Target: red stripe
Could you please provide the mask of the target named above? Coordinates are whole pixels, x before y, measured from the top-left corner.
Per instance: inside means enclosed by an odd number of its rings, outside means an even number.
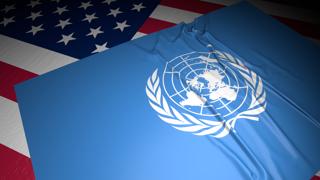
[[[160,4],[163,5],[171,7],[188,11],[196,12],[197,13],[204,14],[218,9],[224,7],[224,5],[216,4],[214,3],[204,2],[197,0],[182,0],[184,1],[178,0],[161,0]]]
[[[184,10],[198,13],[203,14],[204,14],[221,8],[225,6],[223,5],[195,0],[183,0],[185,1],[177,0],[163,0],[159,3],[162,5],[175,8]],[[278,16],[272,16],[277,19],[281,22],[285,24],[301,34],[307,36],[320,40],[320,25],[291,19]],[[154,32],[157,30],[153,31]]]
[[[14,66],[3,62],[0,59],[0,95],[14,101],[16,101],[16,96],[14,90],[14,85],[18,83],[29,79],[37,76],[37,75],[33,73],[20,68]]]
[[[277,16],[273,16],[281,22],[285,24],[293,29],[299,33],[303,34],[303,35],[311,37],[316,39],[320,39],[320,25],[313,24],[300,21],[296,20],[294,20]]]
[[[166,28],[174,26],[176,24],[168,22],[152,18],[148,18],[139,30],[139,32],[141,32],[147,34],[148,34],[159,31]]]
[[[320,177],[318,176],[314,176],[310,179],[313,180],[320,180]]]
[[[31,159],[1,144],[0,145],[0,179],[3,180],[35,180],[35,176],[34,175],[32,166]]]

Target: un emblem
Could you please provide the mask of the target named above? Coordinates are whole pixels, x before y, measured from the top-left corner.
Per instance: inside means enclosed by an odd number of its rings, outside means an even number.
[[[257,121],[259,120],[258,115],[264,111],[266,107],[266,93],[263,87],[262,79],[254,72],[250,70],[237,58],[227,53],[216,51],[210,52],[193,52],[181,55],[167,62],[163,71],[160,76],[157,68],[147,81],[146,92],[150,105],[158,114],[161,119],[175,128],[179,130],[192,133],[199,136],[209,135],[218,138],[222,138],[229,134],[231,130],[235,132],[235,127],[237,120],[243,119]]]

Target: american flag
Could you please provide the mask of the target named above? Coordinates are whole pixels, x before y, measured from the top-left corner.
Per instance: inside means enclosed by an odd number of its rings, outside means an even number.
[[[0,179],[34,179],[31,161],[15,94],[13,85],[61,67],[93,54],[101,52],[122,43],[172,26],[181,22],[190,22],[195,18],[201,15],[235,3],[239,0],[164,0],[160,1],[152,0],[134,0],[130,1],[110,0],[86,0],[82,1],[60,0],[22,0],[16,2],[5,0],[0,4]],[[319,21],[315,12],[288,5],[265,1],[253,1],[252,4],[269,14],[307,38],[317,43],[320,38]],[[317,173],[312,179],[320,179],[320,172]]]

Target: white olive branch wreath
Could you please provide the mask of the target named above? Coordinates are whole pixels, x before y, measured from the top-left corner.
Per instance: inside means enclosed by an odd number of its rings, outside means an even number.
[[[220,138],[224,137],[229,134],[231,129],[232,131],[235,127],[235,124],[238,119],[244,119],[257,121],[260,119],[256,116],[266,110],[266,93],[263,87],[262,79],[255,73],[244,66],[244,65],[239,59],[235,58],[229,54],[220,52],[218,51],[214,51],[218,57],[223,59],[228,60],[231,65],[238,69],[240,73],[246,81],[247,85],[252,89],[252,99],[248,109],[239,113],[234,117],[230,119],[223,121],[216,121],[205,119],[198,119],[190,114],[186,113],[181,113],[171,106],[169,106],[167,101],[162,94],[160,85],[160,79],[158,75],[158,69],[155,70],[152,75],[148,79],[146,89],[146,93],[148,97],[151,107],[157,112],[159,117],[165,122],[169,124],[173,127],[181,131],[193,133],[194,134],[200,136],[210,135],[216,138]]]

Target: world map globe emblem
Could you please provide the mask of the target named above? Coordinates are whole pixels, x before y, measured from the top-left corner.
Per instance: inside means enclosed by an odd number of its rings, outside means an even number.
[[[263,83],[262,78],[253,71],[247,68],[243,62],[238,58],[228,53],[215,50],[208,52],[192,52],[180,55],[168,61],[161,73],[156,68],[146,82],[146,93],[149,103],[153,110],[157,112],[160,119],[169,124],[176,129],[184,132],[188,132],[198,136],[209,136],[217,138],[221,138],[226,136],[231,132],[236,132],[235,128],[237,120],[242,120],[259,121],[260,115],[267,108],[266,93]]]
[[[163,73],[163,80],[162,80],[164,89],[167,95],[175,104],[191,113],[202,116],[217,116],[226,117],[231,116],[244,104],[250,90],[244,81],[238,78],[238,72],[231,66],[229,61],[223,58],[219,58],[216,53],[202,52],[193,52],[176,57],[167,63]]]

